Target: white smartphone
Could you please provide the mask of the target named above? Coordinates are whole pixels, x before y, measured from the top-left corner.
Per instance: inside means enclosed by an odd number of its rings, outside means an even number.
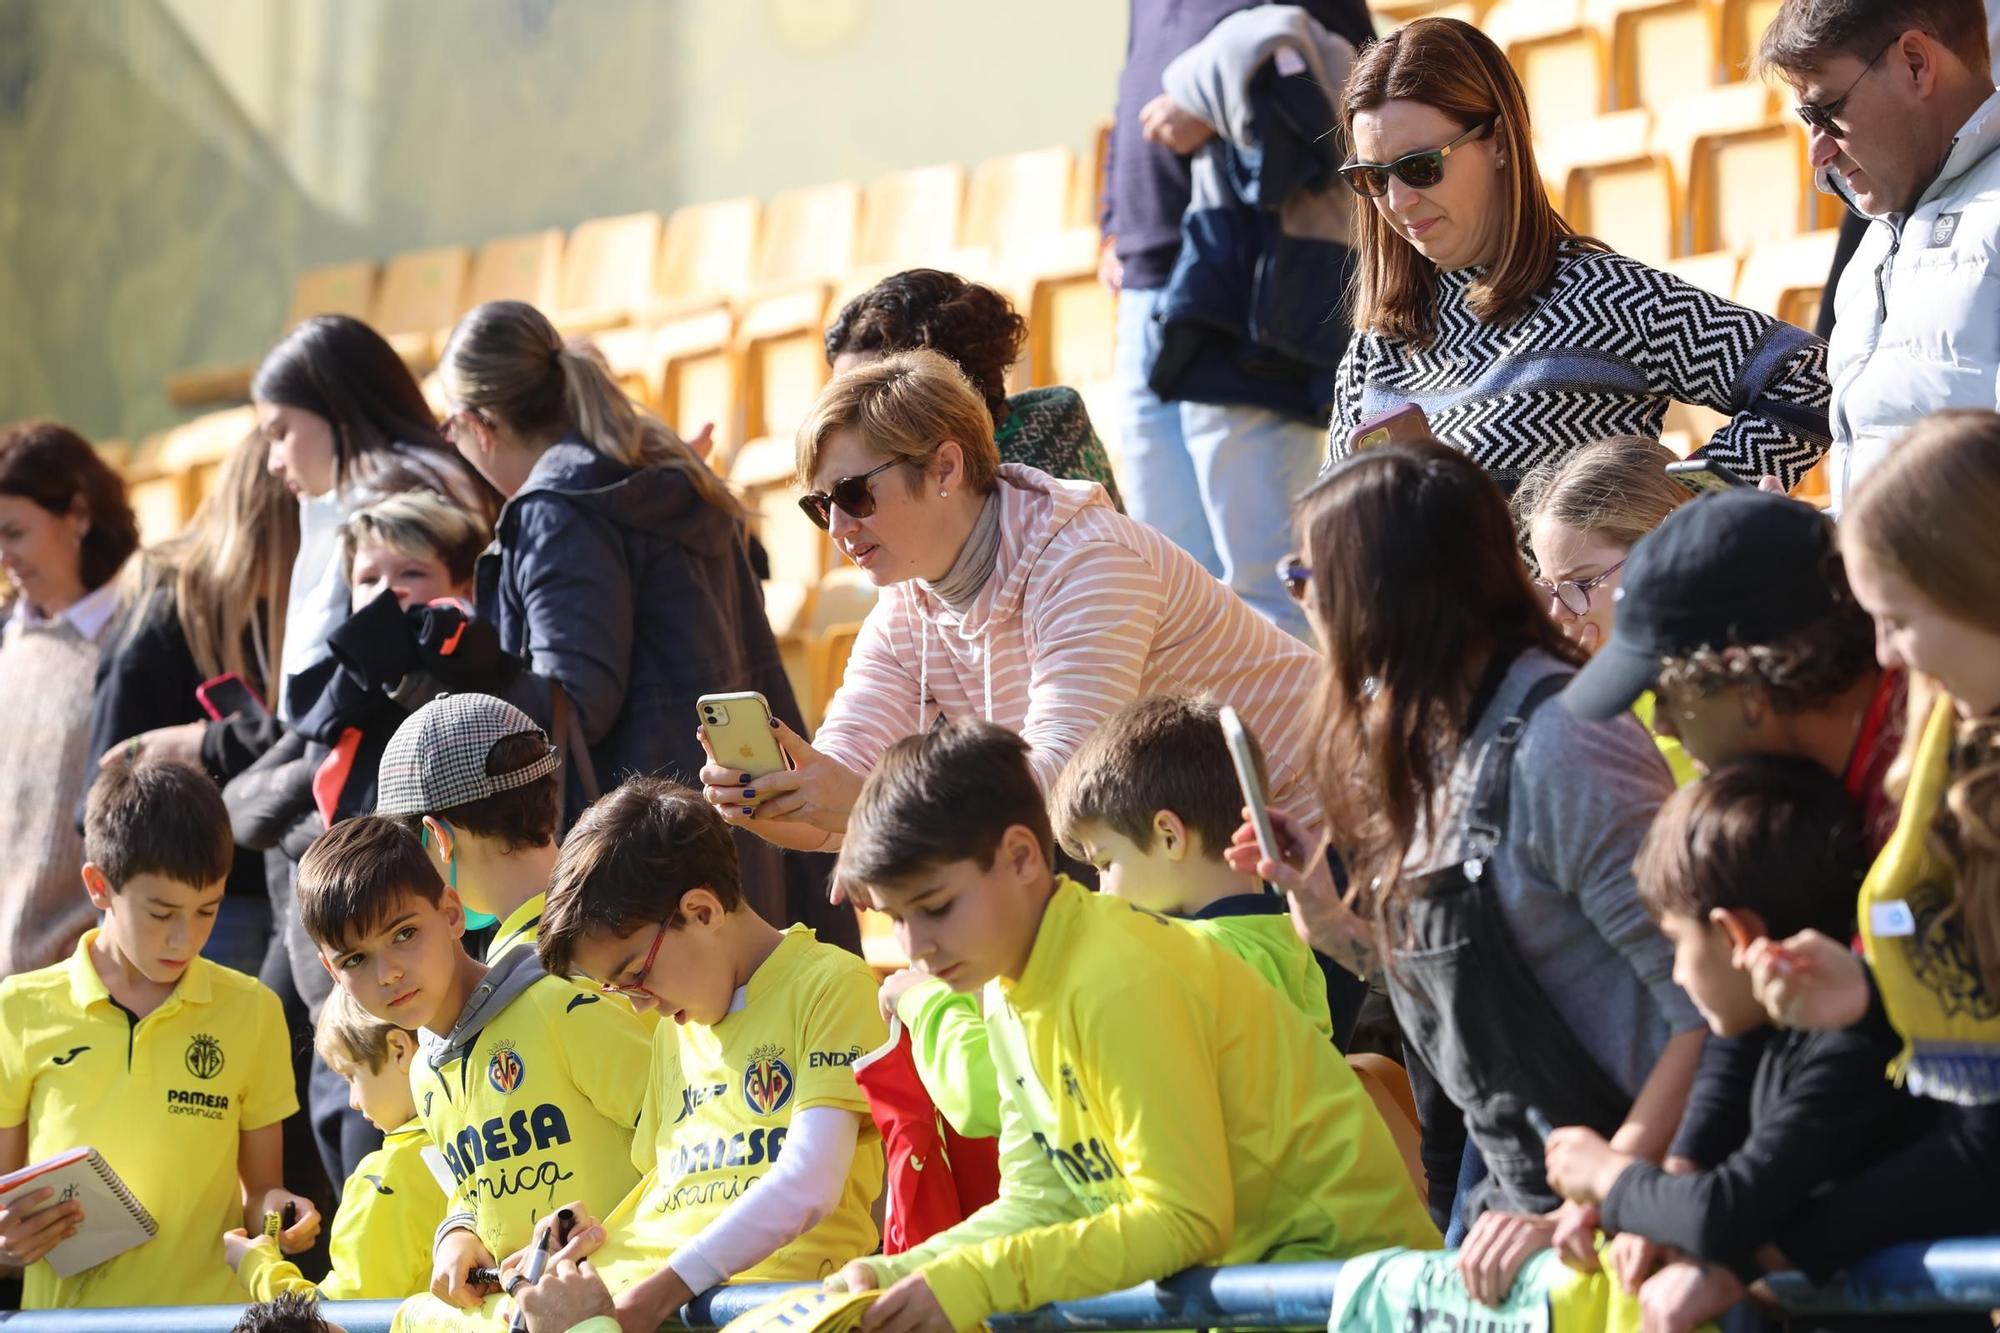
[[[702,729],[717,763],[750,775],[753,779],[784,770],[789,766],[772,730],[768,702],[758,691],[704,695],[697,700]]]
[[[1277,862],[1283,861],[1278,841],[1268,813],[1266,798],[1251,749],[1249,732],[1234,709],[1225,705],[1219,709],[1219,719],[1238,779],[1245,805],[1249,808],[1258,843],[1266,859]]]

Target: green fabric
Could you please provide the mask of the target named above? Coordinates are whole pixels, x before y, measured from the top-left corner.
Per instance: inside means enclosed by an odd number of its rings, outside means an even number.
[[[1001,1127],[999,1090],[978,995],[956,993],[946,982],[931,978],[912,985],[897,1001],[897,1016],[911,1035],[913,1056],[921,1081],[938,1108],[955,1130],[969,1138],[997,1138]]]
[[[1224,916],[1186,921],[1186,925],[1206,935],[1251,966],[1308,1017],[1329,1042],[1334,1035],[1324,973],[1309,945],[1298,935],[1288,914]]]
[[[1336,1285],[1328,1333],[1404,1333],[1405,1329],[1478,1327],[1483,1333],[1552,1333],[1547,1282],[1564,1272],[1553,1250],[1546,1250],[1527,1261],[1502,1307],[1484,1307],[1469,1296],[1457,1272],[1458,1252],[1395,1249],[1344,1260]]]
[[[996,428],[995,439],[1001,462],[1031,466],[1057,479],[1091,481],[1103,486],[1115,507],[1124,512],[1108,454],[1094,430],[1081,396],[1073,389],[1061,385],[1028,390],[1008,398],[1009,416]]]

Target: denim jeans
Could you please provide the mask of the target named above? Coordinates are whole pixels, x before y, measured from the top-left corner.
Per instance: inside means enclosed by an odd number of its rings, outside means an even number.
[[[1163,401],[1151,391],[1146,375],[1159,339],[1153,315],[1162,292],[1127,288],[1119,294],[1115,368],[1119,397],[1120,484],[1130,515],[1165,534],[1268,619],[1299,638],[1309,634],[1301,608],[1291,600],[1275,576],[1275,566],[1293,547],[1290,505],[1312,483],[1325,456],[1324,431],[1255,407]]]

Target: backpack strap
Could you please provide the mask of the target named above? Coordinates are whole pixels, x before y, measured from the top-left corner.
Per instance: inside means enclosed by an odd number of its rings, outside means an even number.
[[[1500,842],[1508,814],[1514,755],[1530,718],[1547,701],[1566,687],[1575,672],[1564,671],[1546,676],[1535,683],[1481,751],[1467,826],[1468,851],[1473,860],[1489,856]]]

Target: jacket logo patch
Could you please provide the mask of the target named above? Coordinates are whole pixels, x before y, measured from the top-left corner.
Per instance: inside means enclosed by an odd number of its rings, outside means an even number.
[[[759,1115],[772,1115],[787,1106],[795,1089],[792,1071],[782,1057],[782,1048],[768,1045],[753,1051],[747,1064],[743,1082],[744,1099],[750,1110]]]
[[[202,1080],[211,1080],[218,1076],[224,1067],[224,1055],[219,1041],[210,1034],[197,1034],[192,1038],[185,1054],[184,1062],[189,1073]]]
[[[510,1044],[502,1044],[490,1053],[487,1068],[487,1076],[492,1087],[499,1093],[508,1094],[517,1089],[525,1079],[525,1064]]]
[[[1948,246],[1954,237],[1962,216],[1962,213],[1947,213],[1940,216],[1934,221],[1927,248],[1940,248]]]

